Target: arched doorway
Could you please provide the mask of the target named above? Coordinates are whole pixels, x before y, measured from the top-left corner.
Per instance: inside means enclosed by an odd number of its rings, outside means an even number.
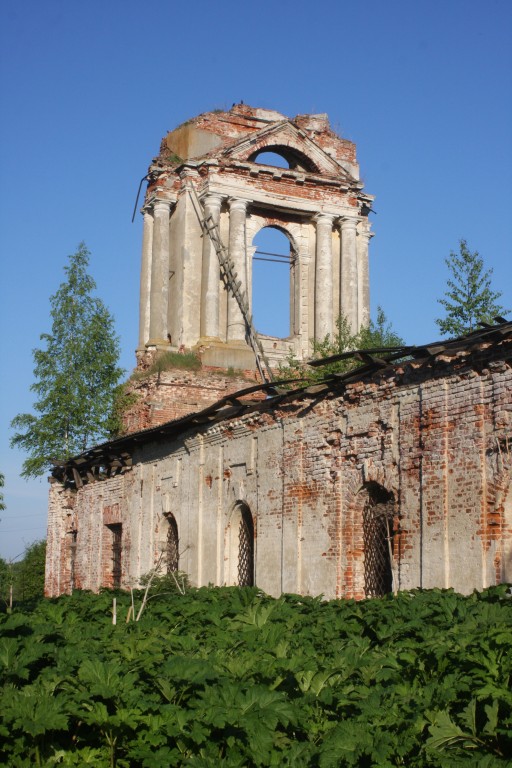
[[[166,546],[166,569],[168,574],[178,571],[179,567],[179,540],[177,523],[173,515],[170,512],[167,516],[168,526]]]
[[[363,512],[364,566],[364,588],[366,597],[381,597],[393,591],[393,539],[394,495],[376,482],[371,482],[366,485],[368,495]]]
[[[289,238],[282,230],[273,225],[261,228],[252,241],[254,249],[252,269],[252,306],[253,322],[258,333],[279,338],[287,338],[295,333],[294,323],[295,311],[295,265],[296,257]]]

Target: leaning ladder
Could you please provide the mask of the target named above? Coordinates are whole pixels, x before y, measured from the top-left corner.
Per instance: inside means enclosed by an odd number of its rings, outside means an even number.
[[[259,374],[264,383],[272,383],[273,375],[262,345],[254,326],[246,294],[239,279],[232,260],[222,241],[218,224],[214,220],[212,216],[206,216],[194,186],[190,184],[189,191],[204,236],[209,236],[217,255],[220,266],[221,276],[225,284],[237,302],[245,324],[246,339],[254,353]]]

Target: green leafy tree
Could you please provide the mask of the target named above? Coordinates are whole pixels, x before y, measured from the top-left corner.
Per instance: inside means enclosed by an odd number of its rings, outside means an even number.
[[[7,606],[9,605],[9,598],[10,586],[12,582],[12,569],[11,564],[2,558],[0,558],[0,601]]]
[[[123,371],[118,367],[119,341],[115,333],[113,318],[101,300],[92,294],[96,287],[94,280],[87,272],[90,253],[83,242],[64,268],[67,278],[51,299],[52,331],[40,336],[46,347],[34,350],[35,380],[31,387],[37,398],[34,408],[38,415],[21,413],[12,420],[11,427],[16,430],[10,444],[24,449],[29,455],[23,465],[22,476],[33,477],[44,474],[55,460],[65,460],[108,436],[115,390]]]
[[[43,597],[44,593],[45,570],[46,548],[46,541],[42,540],[29,545],[26,549],[22,560],[15,564],[13,584],[14,594],[15,600],[30,600],[36,598]]]
[[[362,328],[356,338],[357,349],[375,349],[387,347],[396,347],[405,346],[405,341],[392,329],[392,325],[388,321],[383,309],[378,305],[377,312],[376,321],[371,320],[368,326]]]
[[[447,282],[447,290],[444,298],[437,301],[444,307],[446,313],[444,318],[435,320],[443,335],[459,336],[474,330],[480,321],[491,322],[493,318],[507,312],[497,301],[503,293],[493,291],[491,287],[492,268],[485,270],[483,260],[477,251],[471,252],[468,247],[466,240],[461,239],[459,245],[459,253],[452,251],[445,261],[451,275]]]
[[[330,357],[354,350],[367,350],[383,348],[404,346],[405,342],[399,335],[394,332],[382,308],[378,306],[376,321],[370,320],[368,326],[363,326],[356,334],[352,333],[349,322],[344,315],[340,315],[336,322],[336,331],[331,338],[329,334],[322,340],[312,340],[313,359],[321,359]],[[286,365],[280,367],[279,378],[284,379],[298,377],[302,377],[312,382],[321,380],[333,373],[343,373],[361,365],[361,361],[351,357],[331,362],[315,368],[311,368],[299,361],[292,352],[288,357]]]

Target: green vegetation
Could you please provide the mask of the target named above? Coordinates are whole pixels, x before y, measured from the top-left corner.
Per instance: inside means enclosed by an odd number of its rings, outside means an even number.
[[[251,588],[200,589],[150,598],[138,622],[124,620],[132,606],[130,594],[117,593],[117,625],[112,624],[112,593],[82,594],[39,602],[34,609],[0,616],[0,661],[2,696],[0,763],[12,767],[93,765],[97,768],[164,768],[171,766],[226,767],[283,766],[334,768],[349,766],[409,766],[505,768],[512,753],[512,654],[512,600],[504,585],[465,597],[443,590],[417,591],[379,600],[323,602],[319,599],[287,595],[274,600]],[[143,597],[135,595],[136,608]]]
[[[200,359],[194,352],[184,352],[184,353],[168,351],[157,354],[152,364],[145,371],[135,371],[130,378],[133,380],[143,380],[160,373],[177,369],[192,370],[198,370],[202,367]]]
[[[129,391],[130,378],[128,381],[117,386],[114,390],[112,406],[107,425],[109,438],[113,439],[125,433],[123,421],[124,414],[138,401],[137,393]]]
[[[505,310],[497,302],[503,293],[491,290],[491,281],[492,269],[484,270],[483,260],[477,251],[472,252],[468,249],[466,240],[460,239],[459,254],[452,251],[445,262],[452,277],[447,280],[448,289],[444,298],[437,301],[445,308],[446,313],[445,317],[435,320],[442,334],[456,337],[474,330],[478,327],[478,322],[492,322],[494,317],[501,315],[509,310]]]
[[[28,478],[44,475],[55,461],[63,461],[108,437],[114,392],[122,372],[118,366],[119,354],[119,341],[115,334],[113,318],[101,300],[93,296],[95,282],[87,273],[90,253],[82,242],[76,253],[70,256],[68,265],[64,267],[67,279],[50,299],[51,306],[52,330],[39,336],[46,348],[34,350],[35,380],[30,389],[38,396],[34,408],[38,415],[20,414],[13,419],[11,427],[17,430],[11,440],[11,446],[21,448],[29,454],[23,465],[22,475]]]
[[[169,153],[166,157],[166,161],[171,164],[176,165],[182,164],[183,163],[183,159],[178,155],[177,154],[172,152],[173,153]]]
[[[45,561],[46,553],[46,543],[43,539],[30,545],[26,548],[21,560],[6,561],[0,558],[0,598],[1,604],[10,610],[13,603],[41,598],[44,593]]]
[[[5,509],[5,505],[3,493],[4,492],[0,491],[0,511],[6,510]],[[0,488],[3,488],[5,479],[3,473],[0,473]]]
[[[354,350],[368,350],[386,347],[397,347],[405,345],[405,341],[394,332],[382,308],[378,307],[376,321],[371,320],[368,326],[362,327],[358,333],[352,334],[347,318],[343,314],[339,316],[336,322],[336,332],[331,339],[329,334],[321,341],[311,339],[313,352],[312,359],[322,359]],[[340,360],[317,367],[311,368],[297,359],[292,351],[287,359],[286,365],[280,366],[279,379],[285,379],[302,377],[311,382],[321,381],[333,373],[343,373],[362,365],[361,361],[354,358]]]

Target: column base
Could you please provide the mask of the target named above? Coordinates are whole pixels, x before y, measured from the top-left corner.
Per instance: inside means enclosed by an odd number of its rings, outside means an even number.
[[[171,347],[171,345],[168,339],[160,339],[151,339],[146,342],[145,347],[146,349],[151,348],[155,349],[156,348],[165,348],[167,349]]]
[[[232,342],[211,341],[201,355],[202,364],[209,367],[224,368],[231,368],[239,370],[250,370],[252,371],[257,369],[255,357],[253,352],[244,341]],[[202,338],[200,343],[204,343]]]

